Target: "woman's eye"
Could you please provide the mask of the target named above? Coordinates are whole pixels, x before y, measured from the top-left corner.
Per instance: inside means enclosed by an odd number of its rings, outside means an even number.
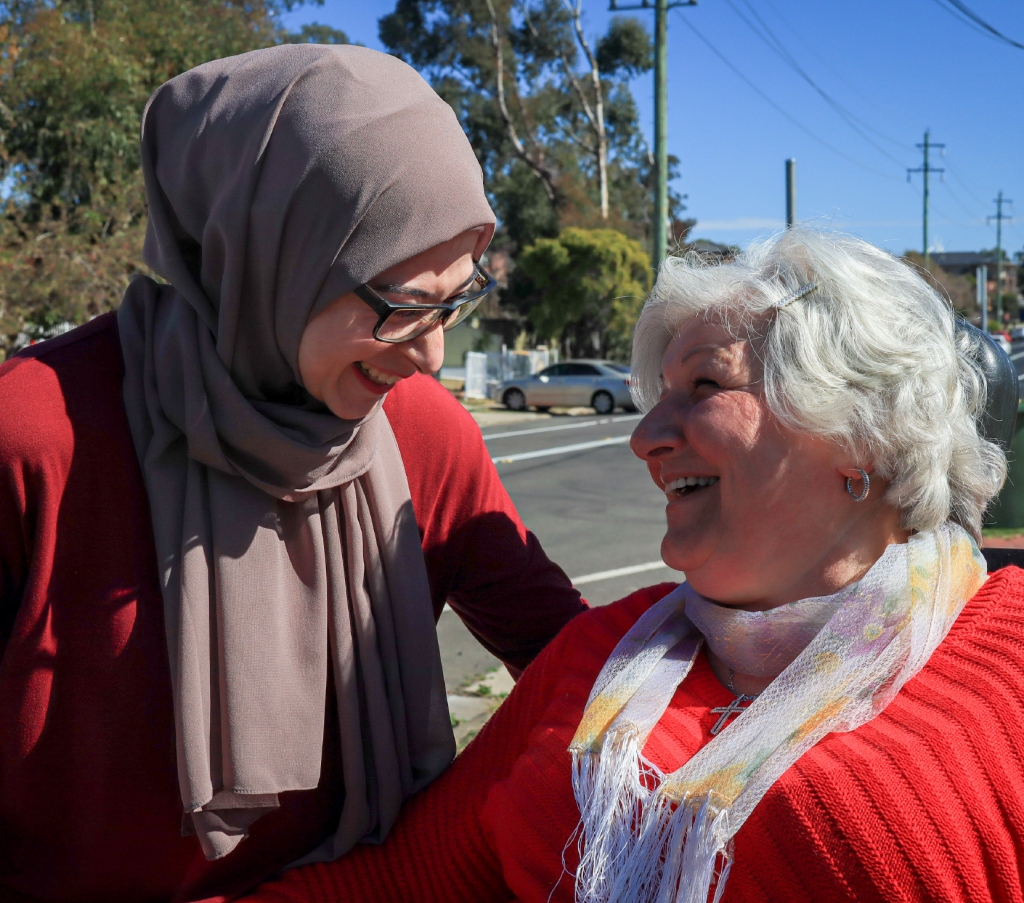
[[[693,383],[694,390],[706,385],[716,388],[720,388],[719,384],[714,379],[702,377],[694,380]]]
[[[430,311],[423,311],[404,309],[406,310],[398,310],[391,313],[388,320],[394,320],[400,322],[414,322],[421,319],[426,316],[429,315]]]

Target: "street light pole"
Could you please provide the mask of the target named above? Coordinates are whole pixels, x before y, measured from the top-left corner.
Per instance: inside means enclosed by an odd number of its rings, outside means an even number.
[[[697,0],[643,0],[639,5],[619,6],[616,0],[610,0],[610,11],[627,11],[653,9],[655,13],[654,57],[654,97],[655,105],[654,140],[655,174],[653,196],[652,262],[657,268],[666,255],[668,247],[668,215],[667,90],[667,14],[670,9],[683,6],[697,6]]]

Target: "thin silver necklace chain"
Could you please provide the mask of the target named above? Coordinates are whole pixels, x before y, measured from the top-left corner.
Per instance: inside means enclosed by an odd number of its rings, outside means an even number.
[[[727,683],[728,690],[741,701],[751,701],[755,700],[759,697],[760,693],[752,695],[742,694],[739,693],[735,690],[733,681],[735,674],[735,670],[730,668]]]
[[[730,668],[727,684],[729,691],[736,697],[730,705],[712,708],[711,713],[721,715],[710,731],[711,736],[716,736],[724,727],[729,718],[740,713],[745,710],[740,703],[752,703],[761,694],[753,695],[743,695],[736,692],[733,682],[735,672]]]

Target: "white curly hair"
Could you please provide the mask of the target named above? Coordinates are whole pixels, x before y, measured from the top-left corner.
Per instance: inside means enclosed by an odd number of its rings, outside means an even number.
[[[796,227],[753,245],[730,261],[717,265],[694,253],[666,260],[638,322],[633,341],[632,388],[637,407],[646,412],[658,401],[662,388],[661,360],[670,341],[686,323],[699,316],[714,318],[754,343],[764,368],[763,398],[774,415],[787,427],[828,439],[890,482],[885,499],[901,512],[903,529],[924,532],[953,519],[980,541],[984,511],[1006,480],[1006,454],[979,432],[987,393],[984,378],[974,361],[971,336],[956,330],[953,309],[912,266],[854,236]],[[779,302],[811,282],[817,286],[801,299],[778,309]]]

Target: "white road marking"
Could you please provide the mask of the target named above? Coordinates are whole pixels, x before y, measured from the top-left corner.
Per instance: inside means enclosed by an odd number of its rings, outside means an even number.
[[[531,459],[589,449],[610,445],[629,442],[631,436],[619,436],[617,437],[609,437],[599,440],[552,448],[504,456],[496,456],[491,459],[493,463],[511,463],[517,461]]]
[[[660,561],[650,562],[591,574],[571,579],[572,585],[577,586],[600,581],[663,568],[668,569],[668,565]],[[452,612],[450,606],[446,602],[443,612]],[[680,574],[681,579],[685,576]]]
[[[608,418],[551,426],[491,434],[483,437],[485,441],[495,439],[527,435],[567,429],[580,428],[599,425],[637,420],[641,419],[644,415],[639,414]]]
[[[576,586],[653,570],[670,567],[660,560],[596,573],[573,578],[571,582]]]

